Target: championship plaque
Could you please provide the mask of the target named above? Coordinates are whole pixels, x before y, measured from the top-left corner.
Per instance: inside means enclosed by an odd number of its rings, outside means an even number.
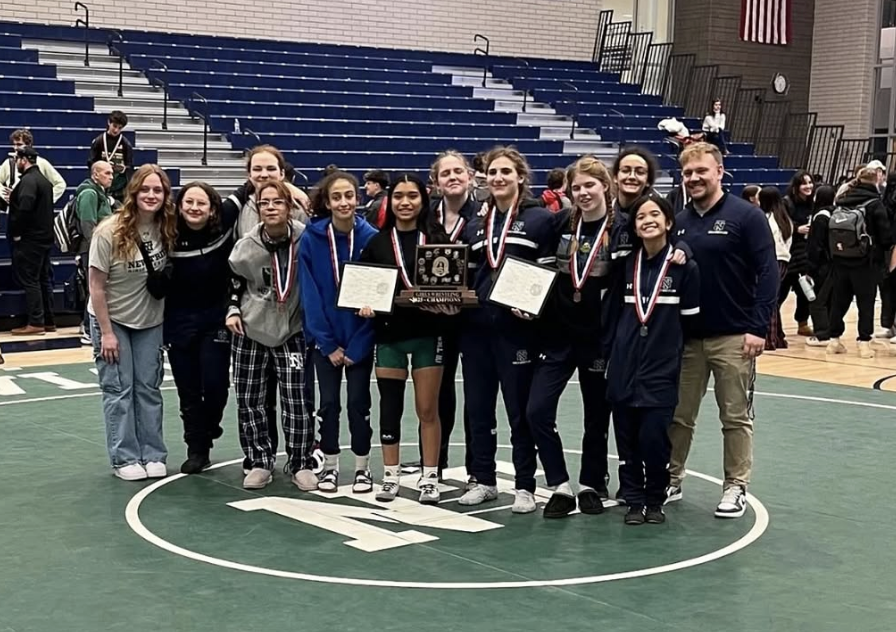
[[[439,244],[437,245],[417,245],[414,267],[414,284],[410,289],[402,290],[396,300],[396,304],[406,306],[436,306],[440,305],[460,307],[472,307],[478,305],[478,299],[474,291],[467,289],[468,246],[463,244]]]

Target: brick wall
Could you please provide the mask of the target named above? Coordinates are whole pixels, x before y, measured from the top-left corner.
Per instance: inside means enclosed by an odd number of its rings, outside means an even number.
[[[676,5],[674,53],[695,53],[698,64],[719,64],[721,75],[742,75],[745,81],[743,87],[769,87],[773,76],[780,71],[790,79],[791,88],[788,97],[793,103],[791,111],[804,111],[808,108],[813,49],[812,44],[815,0],[793,0],[792,40],[788,46],[775,46],[741,41],[739,33],[741,2],[737,0],[678,0]],[[832,5],[836,0],[829,0]]]
[[[289,0],[266,5],[238,0],[146,0],[138,3],[130,0],[89,0],[92,25],[96,26],[292,40],[462,52],[472,52],[475,32],[490,37],[493,54],[522,55],[585,60],[591,58],[601,0],[503,0],[499,3],[480,0]],[[0,3],[0,20],[72,24],[75,18],[70,0],[13,0]],[[269,16],[278,9],[273,20]]]
[[[819,124],[845,124],[845,134],[853,138],[869,135],[874,85],[873,65],[877,60],[878,33],[880,0],[849,0],[848,7],[840,0],[816,0],[814,35],[814,61],[811,74],[810,108],[818,113]]]

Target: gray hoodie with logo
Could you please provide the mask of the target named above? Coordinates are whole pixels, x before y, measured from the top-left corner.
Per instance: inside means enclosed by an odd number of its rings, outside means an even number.
[[[297,221],[290,220],[291,232],[290,239],[275,246],[266,241],[262,236],[262,225],[258,224],[237,241],[229,258],[229,264],[235,276],[234,285],[228,317],[235,314],[241,317],[245,336],[267,347],[277,347],[302,331],[302,324],[297,271],[298,261],[298,244],[305,227]],[[285,303],[281,306],[277,301],[275,287],[278,274],[274,268],[273,254],[276,250],[282,265],[286,265],[292,251],[292,262],[283,277],[288,277],[289,291]],[[289,243],[294,245],[291,252]]]

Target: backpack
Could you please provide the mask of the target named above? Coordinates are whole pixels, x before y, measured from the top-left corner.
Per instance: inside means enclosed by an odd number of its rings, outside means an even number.
[[[547,189],[542,194],[541,198],[545,208],[556,213],[563,209],[563,201],[564,195],[553,190]]]
[[[832,210],[829,223],[829,245],[832,258],[860,259],[868,256],[871,245],[871,237],[867,234],[866,217],[866,209],[870,203],[877,200],[872,199],[854,208],[847,207],[838,205]]]
[[[62,253],[76,253],[80,247],[83,236],[80,229],[79,220],[77,212],[77,197],[72,195],[61,211],[54,217],[54,229],[55,241],[58,248]]]

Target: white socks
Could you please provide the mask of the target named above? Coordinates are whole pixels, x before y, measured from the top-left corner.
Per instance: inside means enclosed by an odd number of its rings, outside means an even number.
[[[421,469],[423,470],[422,479],[429,479],[431,478],[438,479],[438,467],[427,467],[425,466]]]
[[[393,481],[398,481],[400,477],[400,465],[396,464],[397,465],[384,465],[384,480]]]
[[[369,469],[369,455],[361,456],[355,455],[355,471],[361,470],[366,471]]]
[[[569,482],[564,482],[554,488],[555,493],[570,497],[574,497],[575,495],[572,490],[571,486]],[[583,485],[582,490],[589,489]]]
[[[339,467],[339,455],[324,455],[324,471],[334,470],[338,471]]]

